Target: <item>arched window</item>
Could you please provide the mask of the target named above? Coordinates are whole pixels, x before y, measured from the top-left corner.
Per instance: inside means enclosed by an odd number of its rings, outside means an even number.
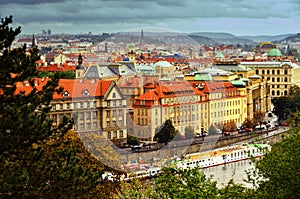
[[[272,81],[273,82],[275,82],[275,78],[273,76]]]
[[[288,82],[288,78],[286,76],[284,79],[284,82]]]
[[[280,90],[277,91],[277,96],[280,96]]]
[[[287,75],[288,73],[288,69],[286,67],[284,70],[284,74]]]
[[[280,77],[278,77],[277,80],[277,82],[280,82]]]
[[[288,96],[288,91],[286,89],[284,92],[285,97],[287,94]]]
[[[267,77],[267,81],[271,80],[270,79],[270,77]]]
[[[262,70],[262,74],[265,74],[265,70]]]
[[[258,75],[259,74],[259,70],[257,68],[256,70],[256,75]]]
[[[277,74],[280,74],[280,70],[277,70]]]
[[[273,97],[275,95],[275,91],[273,89],[272,93]]]
[[[268,76],[270,73],[270,71],[268,69],[267,72]]]
[[[272,70],[272,74],[275,74],[275,70]]]

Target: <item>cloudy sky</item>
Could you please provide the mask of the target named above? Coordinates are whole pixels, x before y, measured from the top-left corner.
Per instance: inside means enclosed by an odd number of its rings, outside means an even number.
[[[274,35],[288,33],[295,33],[300,32],[300,0],[0,0],[0,14],[1,18],[9,15],[13,16],[14,26],[22,26],[22,33],[26,34],[39,33],[44,29],[51,29],[53,33],[86,33],[91,32],[95,34],[106,32],[114,32],[153,27],[157,27],[184,33],[197,32],[226,32],[238,35],[259,35],[263,34]]]

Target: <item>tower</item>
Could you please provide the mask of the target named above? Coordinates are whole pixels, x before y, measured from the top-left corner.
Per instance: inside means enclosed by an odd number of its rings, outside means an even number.
[[[82,65],[83,61],[82,56],[83,55],[79,54],[78,59],[78,65],[76,67],[76,78],[82,78],[84,74],[85,70],[85,67]]]
[[[143,29],[141,30],[140,43],[139,50],[141,51],[142,50],[143,40],[144,38]]]
[[[37,47],[36,40],[34,35],[33,33],[32,41],[31,48],[36,48]]]

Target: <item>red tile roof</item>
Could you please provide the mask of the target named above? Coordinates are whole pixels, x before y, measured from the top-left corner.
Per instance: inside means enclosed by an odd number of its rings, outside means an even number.
[[[60,86],[64,88],[64,92],[60,95],[56,93],[53,95],[53,99],[72,98],[93,97],[103,97],[106,93],[113,82],[112,81],[100,80],[88,80],[68,79],[60,79],[59,83],[59,87]],[[24,91],[26,95],[32,91],[32,87],[26,82],[22,83],[23,82],[18,82],[16,85],[17,89],[16,90],[16,94],[17,94]],[[36,87],[38,91],[42,90],[42,87],[51,79],[47,78],[37,78],[35,79],[36,85]],[[64,93],[66,94],[68,95],[64,95]]]

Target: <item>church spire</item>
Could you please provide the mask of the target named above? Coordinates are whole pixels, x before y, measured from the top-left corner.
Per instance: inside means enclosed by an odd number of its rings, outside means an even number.
[[[35,36],[33,33],[32,42],[31,48],[36,48],[37,46]]]

